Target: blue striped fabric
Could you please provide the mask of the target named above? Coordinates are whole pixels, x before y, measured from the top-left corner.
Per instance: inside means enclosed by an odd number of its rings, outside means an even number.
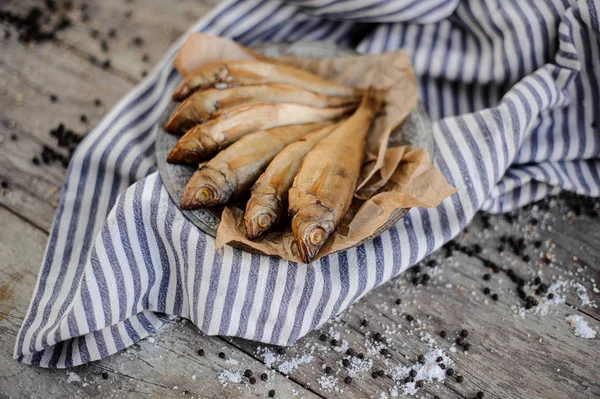
[[[275,344],[288,345],[342,311],[366,293],[412,265],[456,235],[478,211],[506,212],[564,189],[591,196],[600,195],[600,87],[600,41],[599,12],[594,1],[539,0],[534,2],[485,0],[291,0],[287,3],[263,0],[226,0],[190,30],[229,37],[245,45],[269,41],[320,40],[351,46],[366,54],[404,48],[410,52],[420,87],[420,98],[434,122],[436,163],[449,182],[460,190],[435,209],[413,209],[392,229],[364,245],[304,265],[246,253],[227,247],[222,255],[215,252],[215,241],[192,226],[171,202],[155,170],[154,145],[157,123],[179,78],[170,63],[181,41],[172,47],[150,76],[124,98],[83,141],[71,162],[35,292],[16,343],[15,358],[22,362],[47,367],[69,367],[108,356],[151,334],[176,315],[191,319],[204,333],[236,336]]]

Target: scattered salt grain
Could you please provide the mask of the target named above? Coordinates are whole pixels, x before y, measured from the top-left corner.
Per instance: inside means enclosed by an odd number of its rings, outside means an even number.
[[[588,325],[588,323],[579,315],[567,315],[566,320],[574,329],[574,334],[579,337],[589,339],[593,339],[596,335],[596,331]]]
[[[234,365],[234,366],[239,364],[239,361],[235,359],[231,358],[230,358],[226,360],[225,363],[230,365]]]
[[[303,356],[292,358],[291,360],[284,362],[277,366],[277,370],[284,374],[289,374],[299,366],[303,364],[309,363],[313,360],[313,356],[309,355],[303,355]]]
[[[391,370],[390,376],[396,384],[393,388],[397,389],[402,388],[402,395],[414,395],[419,389],[415,381],[436,381],[443,382],[446,376],[445,370],[440,367],[437,360],[440,356],[442,358],[441,362],[447,366],[453,363],[451,359],[443,353],[443,349],[433,349],[425,354],[423,363],[416,363],[406,366],[397,366]],[[412,382],[404,383],[404,379],[408,376],[412,369],[416,373]],[[389,395],[394,396],[391,390]]]
[[[74,372],[67,371],[67,383],[80,382],[81,382],[81,377],[77,374]]]
[[[156,343],[154,342],[156,341],[154,337],[151,336],[147,338],[147,341],[152,344],[152,343]]]
[[[317,381],[322,389],[326,391],[334,391],[339,392],[340,390],[339,386],[337,384],[338,379],[334,376],[324,375],[317,378]]]
[[[258,346],[257,351],[258,354],[263,356],[263,360],[267,368],[273,368],[274,363],[278,362],[280,360],[280,356],[275,353],[268,348],[264,347],[259,347]]]
[[[580,283],[576,283],[575,282],[574,287],[576,290],[576,292],[581,304],[581,306],[588,306],[592,308],[597,308],[595,301],[590,300],[589,296],[588,296],[586,287],[584,286]]]
[[[334,346],[333,349],[335,351],[340,353],[344,353],[348,350],[349,346],[348,342],[346,340],[342,340],[338,346]]]
[[[368,371],[372,368],[372,360],[367,358],[363,359],[356,357],[352,357],[350,360],[350,365],[348,368],[348,376],[354,377],[360,374],[360,373],[364,373]]]
[[[224,386],[225,386],[229,383],[240,383],[242,380],[242,371],[224,370],[218,375],[219,382]]]

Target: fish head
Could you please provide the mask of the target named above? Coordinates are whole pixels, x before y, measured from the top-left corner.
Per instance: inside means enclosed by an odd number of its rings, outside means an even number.
[[[222,172],[215,169],[209,166],[201,166],[194,174],[187,184],[180,204],[181,209],[187,210],[220,205],[224,204],[230,200],[233,195],[233,190]]]
[[[172,114],[164,127],[165,131],[175,134],[183,134],[197,125],[202,123],[205,118],[204,115],[199,115],[194,108],[185,103],[190,100],[188,99],[177,108]]]
[[[315,207],[308,207],[314,209],[303,209],[294,215],[292,222],[292,231],[301,257],[305,263],[310,263],[317,255],[321,248],[335,229],[335,225],[332,219],[331,212],[327,212],[318,205]]]
[[[229,71],[226,65],[221,63],[217,63],[209,67],[201,67],[199,71],[192,72],[187,76],[184,79],[174,92],[172,97],[174,101],[181,101],[187,98],[194,92],[214,85],[227,80],[229,75]]]
[[[253,239],[259,236],[276,224],[278,224],[284,211],[283,203],[274,195],[260,195],[258,196],[252,196],[247,204],[245,216],[246,235],[249,239]]]
[[[167,162],[177,164],[191,164],[200,162],[204,158],[205,152],[202,143],[198,140],[189,139],[184,136],[176,144],[167,157]]]

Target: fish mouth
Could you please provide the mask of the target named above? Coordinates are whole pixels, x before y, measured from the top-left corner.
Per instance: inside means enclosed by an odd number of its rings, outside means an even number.
[[[188,86],[188,84],[186,80],[185,80],[177,87],[172,96],[172,100],[175,101],[181,101],[185,99],[189,94],[190,90]]]
[[[331,229],[327,228],[327,227],[313,221],[310,221],[298,224],[293,221],[292,226],[296,243],[298,248],[299,254],[304,263],[310,263],[318,254],[320,249],[326,242],[330,235]]]
[[[202,155],[199,149],[181,149],[176,147],[172,149],[172,150],[167,157],[167,162],[174,164],[191,164],[195,163],[200,162]]]

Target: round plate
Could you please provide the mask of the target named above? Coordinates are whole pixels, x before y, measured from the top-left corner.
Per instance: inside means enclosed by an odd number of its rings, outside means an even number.
[[[172,102],[162,115],[159,125],[156,147],[156,154],[159,174],[172,200],[178,205],[182,198],[185,186],[197,167],[170,164],[166,162],[167,156],[178,140],[179,136],[164,132],[163,127],[177,104]],[[358,55],[353,50],[342,48],[329,43],[307,42],[295,42],[293,43],[270,43],[257,46],[253,49],[271,57],[294,56],[304,58],[313,58],[317,59],[347,57]],[[408,145],[425,148],[433,159],[433,134],[431,122],[420,104],[412,111],[404,122],[390,135],[390,146]],[[215,237],[220,220],[221,208],[215,209],[182,210],[183,214],[195,225],[207,234]],[[361,243],[371,239],[388,229],[402,218],[409,209],[399,209],[391,215],[387,223],[383,226],[372,236],[365,239]]]

